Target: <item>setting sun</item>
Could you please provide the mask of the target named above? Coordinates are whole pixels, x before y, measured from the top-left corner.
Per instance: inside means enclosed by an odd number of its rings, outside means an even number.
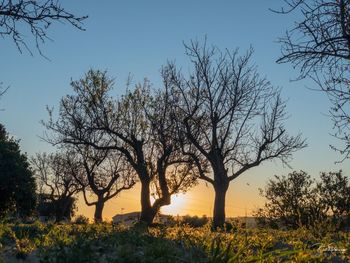
[[[187,202],[186,198],[184,194],[176,194],[178,195],[173,195],[171,198],[171,205],[163,207],[161,212],[165,214],[170,214],[174,215],[181,214],[183,213],[183,209]]]

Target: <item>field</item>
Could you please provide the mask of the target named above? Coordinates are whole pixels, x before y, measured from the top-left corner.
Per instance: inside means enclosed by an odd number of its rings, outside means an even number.
[[[0,262],[346,262],[350,261],[350,234],[342,232],[323,234],[303,229],[291,231],[256,229],[235,228],[230,231],[212,232],[208,226],[200,228],[193,228],[186,226],[180,226],[168,227],[160,226],[148,228],[141,226],[130,228],[108,224],[64,224],[58,225],[35,222],[31,224],[0,224]]]

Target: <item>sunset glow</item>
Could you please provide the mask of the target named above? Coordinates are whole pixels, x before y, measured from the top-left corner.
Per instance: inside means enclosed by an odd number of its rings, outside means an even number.
[[[162,213],[167,214],[175,215],[182,214],[183,212],[183,208],[186,207],[188,200],[186,200],[186,196],[182,194],[176,194],[178,195],[173,195],[171,198],[171,204],[168,206],[163,206],[165,207],[161,209]]]
[[[350,0],[215,1],[211,0],[146,1],[40,0],[0,0],[0,115],[0,262],[175,262],[350,262]]]
[[[112,1],[105,5],[97,5],[92,0],[82,4],[77,1],[66,1],[67,8],[78,13],[91,15],[84,25],[87,31],[78,31],[58,24],[49,34],[56,40],[42,46],[43,54],[50,59],[45,59],[35,52],[33,57],[26,53],[20,54],[11,41],[3,42],[2,49],[3,63],[0,67],[2,74],[0,81],[4,88],[10,87],[1,98],[0,105],[1,121],[11,135],[18,139],[22,150],[30,157],[39,152],[55,152],[57,149],[40,138],[46,131],[40,121],[48,121],[49,117],[45,107],[53,108],[56,115],[61,97],[73,92],[70,86],[70,81],[79,79],[91,68],[106,70],[115,81],[115,90],[110,94],[114,98],[122,97],[125,87],[125,83],[130,73],[133,77],[132,86],[146,78],[150,80],[153,88],[162,88],[163,84],[159,71],[166,62],[175,60],[179,68],[183,68],[185,73],[190,69],[184,50],[183,44],[193,39],[203,40],[207,35],[209,45],[213,44],[224,50],[239,47],[243,54],[252,44],[255,51],[253,60],[262,76],[266,76],[273,85],[281,88],[282,96],[287,102],[286,110],[289,117],[285,122],[285,129],[292,134],[301,133],[307,140],[308,147],[293,154],[293,159],[289,164],[292,169],[278,161],[264,163],[258,167],[251,169],[232,181],[226,196],[226,213],[228,217],[250,215],[265,201],[259,195],[259,188],[264,188],[267,180],[275,175],[285,175],[294,170],[303,170],[318,178],[320,171],[336,171],[342,169],[345,175],[350,173],[350,162],[334,163],[341,159],[339,153],[331,150],[328,145],[337,145],[338,141],[330,135],[333,126],[327,115],[329,102],[327,96],[319,92],[314,92],[303,87],[313,88],[313,83],[307,80],[300,82],[289,82],[298,74],[291,67],[274,63],[280,55],[280,47],[275,40],[290,26],[290,21],[286,21],[271,13],[268,8],[279,8],[279,3],[266,3],[258,0],[253,4],[248,1],[225,1],[219,4],[213,1],[195,1],[190,3],[173,1],[139,2],[126,2]],[[213,212],[214,192],[213,186],[199,179],[199,184],[186,192],[172,196],[170,205],[161,208],[161,213],[175,215],[204,215],[211,216]],[[103,218],[110,220],[116,214],[140,211],[140,181],[132,189],[124,191],[105,203]],[[92,219],[94,212],[94,206],[87,206],[83,199],[79,197],[77,215],[82,214]],[[169,23],[169,17],[175,19],[173,23]],[[157,14],[150,19],[148,14]]]

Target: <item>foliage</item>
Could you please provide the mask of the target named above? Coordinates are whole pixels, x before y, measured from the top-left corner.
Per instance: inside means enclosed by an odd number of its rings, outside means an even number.
[[[192,228],[188,226],[164,227],[156,227],[141,229],[133,229],[117,228],[108,224],[77,225],[73,224],[59,225],[45,225],[37,222],[31,225],[0,225],[0,242],[3,248],[0,252],[0,257],[8,259],[18,256],[24,258],[34,256],[42,262],[178,262],[326,262],[345,262],[350,260],[349,245],[349,233],[343,232],[329,233],[322,237],[315,237],[309,230],[301,229],[291,231],[246,229],[238,229],[234,232],[212,232],[208,226],[200,228]]]
[[[89,222],[89,218],[83,215],[79,215],[75,217],[74,222],[76,224],[88,224]]]
[[[348,177],[344,176],[341,170],[337,172],[321,173],[320,177],[321,179],[320,183],[318,183],[317,188],[320,193],[321,201],[326,207],[326,213],[331,215],[333,224],[335,224],[340,228],[347,226],[350,226],[350,185]]]
[[[297,228],[317,221],[311,219],[312,214],[310,212],[313,208],[318,206],[318,202],[314,203],[316,192],[311,187],[314,182],[307,173],[301,171],[299,172],[294,172],[282,177],[276,175],[274,179],[270,179],[265,187],[265,191],[261,190],[261,195],[267,199],[264,209],[270,225],[272,225],[278,221],[279,221],[285,226],[289,228]]]
[[[34,211],[36,204],[36,196],[35,192],[36,188],[35,180],[29,165],[26,155],[20,152],[19,141],[15,140],[9,136],[2,124],[0,124],[0,199],[0,217],[4,216],[7,214],[18,215],[22,217],[31,215]]]
[[[267,225],[274,228],[281,227],[294,228],[294,229],[305,226],[320,231],[323,227],[326,232],[330,226],[335,229],[343,228],[348,226],[350,213],[349,206],[349,201],[350,185],[347,177],[344,176],[341,171],[337,172],[321,173],[319,183],[312,179],[306,172],[302,171],[298,172],[294,171],[286,176],[277,176],[269,180],[264,190],[260,190],[262,196],[266,198],[266,202],[263,208],[261,208],[255,213],[258,219],[258,223],[263,226]]]
[[[57,199],[57,200],[49,198],[43,194],[39,194],[38,197],[39,201],[37,207],[38,215],[41,216],[45,217],[48,219],[53,219],[57,222],[58,222],[65,219],[70,220],[74,215],[76,208],[76,203],[77,199],[73,197],[68,197]]]
[[[186,215],[187,216],[183,216],[181,220],[181,224],[188,225],[195,228],[198,227],[202,227],[208,223],[209,221],[209,219],[204,215],[201,217],[196,216],[192,216]]]

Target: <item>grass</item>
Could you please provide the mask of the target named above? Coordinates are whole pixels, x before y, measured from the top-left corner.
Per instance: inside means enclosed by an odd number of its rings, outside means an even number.
[[[59,225],[36,223],[30,224],[0,224],[0,262],[17,262],[29,259],[33,262],[182,262],[333,262],[350,262],[350,233],[345,232],[329,233],[323,236],[318,235],[311,231],[304,229],[289,231],[261,229],[249,229],[239,228],[229,232],[211,232],[209,226],[198,228],[193,228],[186,226],[163,227],[159,226],[150,228],[139,226],[129,229],[121,226],[117,227],[107,224],[65,224]]]

